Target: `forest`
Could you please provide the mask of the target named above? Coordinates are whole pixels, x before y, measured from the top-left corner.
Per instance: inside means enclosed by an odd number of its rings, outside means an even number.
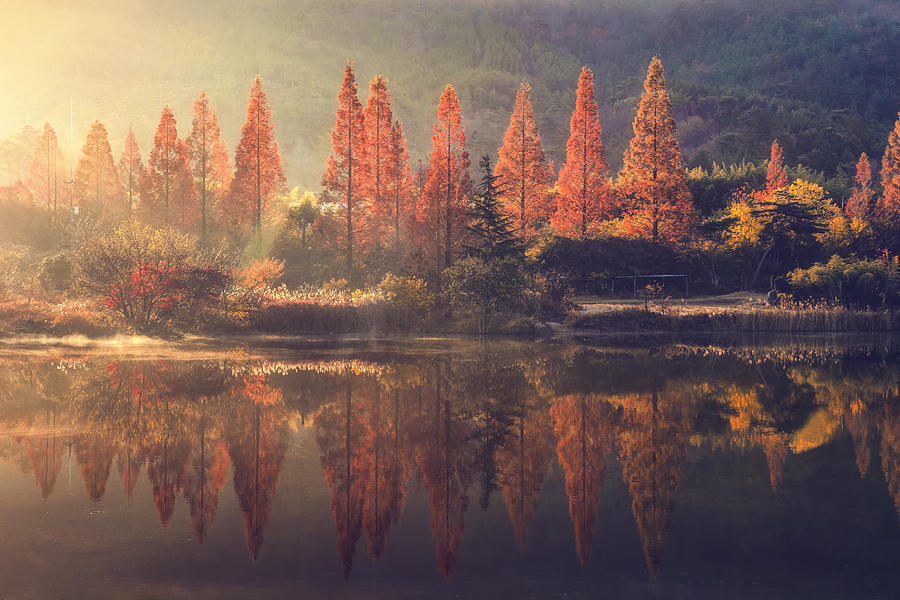
[[[577,295],[612,296],[621,277],[666,274],[685,276],[694,295],[776,290],[781,298],[749,307],[824,314],[840,327],[893,327],[893,315],[848,324],[847,312],[890,310],[900,301],[900,122],[895,91],[900,11],[886,2],[765,2],[751,14],[741,2],[609,2],[596,6],[576,0],[539,3],[522,10],[476,2],[323,6],[271,3],[265,20],[253,9],[237,40],[294,23],[305,33],[274,49],[262,43],[213,82],[205,72],[210,55],[175,61],[151,143],[146,118],[123,125],[122,105],[146,108],[147,99],[134,96],[146,76],[120,62],[83,69],[78,77],[123,82],[121,93],[106,96],[78,151],[61,140],[66,119],[16,129],[0,145],[0,331],[103,334],[109,330],[322,333],[376,329],[489,331],[501,323],[515,331],[549,320],[586,324],[572,313]],[[651,278],[630,291],[665,314],[670,300],[686,294]],[[260,72],[252,79],[241,126],[231,78],[249,70]],[[183,8],[169,7],[189,25],[210,34],[221,15],[205,20]],[[360,62],[345,59],[343,69],[319,64],[333,47],[355,50]],[[358,26],[374,17],[393,37]],[[45,105],[58,90],[37,86]],[[366,84],[358,74],[384,68]],[[128,17],[147,8],[124,4]],[[289,66],[289,54],[311,58]]]

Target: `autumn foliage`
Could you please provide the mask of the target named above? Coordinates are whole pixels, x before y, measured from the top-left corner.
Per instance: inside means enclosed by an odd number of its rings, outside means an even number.
[[[557,205],[551,221],[554,229],[564,235],[583,238],[594,232],[601,219],[609,212],[610,186],[607,178],[608,168],[601,138],[601,130],[598,118],[598,107],[594,97],[593,72],[588,68],[583,66],[578,83],[575,109],[570,122],[570,134],[566,147],[566,161],[560,171],[557,183],[558,193]]]
[[[362,204],[366,186],[366,173],[365,160],[372,155],[366,149],[366,133],[363,109],[358,97],[358,91],[352,64],[348,62],[345,68],[344,78],[338,97],[339,105],[335,125],[331,135],[333,151],[328,158],[321,185],[332,194],[341,207],[341,217],[344,222],[344,236],[346,273],[352,280],[354,273],[354,253],[355,237],[360,228],[361,214],[364,210]]]
[[[501,195],[508,213],[513,216],[516,230],[520,236],[531,234],[538,221],[549,218],[548,193],[552,174],[550,169],[545,163],[540,134],[538,130],[530,100],[530,86],[523,82],[520,86],[502,146],[498,150],[498,160],[493,174],[500,178]],[[599,144],[599,126],[597,140]]]
[[[617,189],[621,196],[624,227],[627,233],[656,242],[675,242],[684,238],[690,231],[694,220],[692,204],[675,132],[675,125],[661,61],[655,56],[650,62],[643,92],[633,124],[634,135],[624,157],[624,165],[618,176]]]
[[[228,225],[235,230],[245,231],[253,227],[258,237],[261,233],[262,217],[277,192],[284,188],[284,179],[280,157],[274,135],[271,111],[261,78],[258,74],[254,80],[247,102],[246,120],[241,129],[241,136],[235,152],[235,171],[225,212]]]
[[[422,194],[417,207],[416,221],[417,239],[421,253],[420,258],[424,270],[432,273],[439,272],[448,267],[462,247],[465,230],[467,196],[471,186],[467,170],[469,166],[469,157],[466,147],[466,138],[459,101],[454,88],[448,84],[441,96],[437,111],[437,120],[434,126],[429,170]]]

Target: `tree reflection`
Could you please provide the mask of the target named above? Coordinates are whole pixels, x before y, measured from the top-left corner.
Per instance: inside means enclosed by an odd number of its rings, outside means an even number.
[[[425,488],[438,570],[448,579],[456,569],[471,493],[486,511],[492,490],[500,489],[518,551],[526,552],[536,515],[553,504],[553,495],[566,494],[578,561],[585,567],[601,537],[597,532],[600,504],[616,499],[603,485],[618,460],[649,573],[657,578],[689,444],[767,460],[767,486],[779,493],[791,456],[849,438],[861,478],[880,465],[888,491],[900,515],[900,411],[897,407],[900,367],[869,354],[854,355],[852,369],[823,359],[816,352],[778,349],[764,356],[725,349],[668,348],[659,351],[555,346],[507,356],[506,349],[352,360],[343,355],[317,360],[260,360],[240,351],[212,360],[155,360],[52,357],[0,358],[0,458],[33,475],[42,499],[53,495],[68,452],[74,456],[89,501],[103,500],[114,463],[127,501],[139,494],[142,469],[160,522],[170,527],[180,497],[188,504],[193,537],[202,544],[211,533],[230,473],[251,562],[260,560],[288,448],[292,428],[310,427],[324,473],[341,570],[349,576],[359,540],[363,535],[372,560],[384,555],[406,505],[408,481],[420,476]],[[544,489],[554,456],[563,470],[565,489]]]

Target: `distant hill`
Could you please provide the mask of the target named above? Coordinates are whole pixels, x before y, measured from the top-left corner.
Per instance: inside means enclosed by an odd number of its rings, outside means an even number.
[[[659,52],[666,68],[687,166],[764,158],[773,138],[781,140],[788,164],[799,162],[830,175],[848,170],[862,151],[879,158],[900,103],[900,3],[876,0],[607,0],[538,0],[534,2],[450,0],[198,0],[192,1],[84,0],[78,3],[37,0],[21,6],[0,3],[4,34],[0,41],[0,138],[23,126],[27,109],[35,127],[49,120],[67,147],[70,95],[75,104],[74,139],[79,148],[90,121],[98,118],[107,125],[117,154],[129,124],[133,124],[145,159],[163,103],[173,106],[182,136],[189,132],[192,100],[205,88],[219,113],[223,133],[231,152],[236,144],[251,80],[259,72],[267,89],[289,183],[317,190],[327,152],[345,58],[354,60],[364,102],[369,78],[377,72],[388,77],[395,114],[405,123],[412,159],[427,159],[435,106],[444,84],[453,83],[459,91],[474,165],[479,154],[496,153],[520,79],[531,81],[536,112],[550,158],[562,162],[578,69],[585,63],[594,69],[609,160],[616,169],[631,133],[630,124],[649,57]]]

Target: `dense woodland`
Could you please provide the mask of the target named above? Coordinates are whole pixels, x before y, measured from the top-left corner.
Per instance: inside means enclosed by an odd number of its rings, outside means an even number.
[[[855,308],[893,306],[900,296],[900,149],[895,86],[899,12],[885,4],[774,3],[750,14],[738,3],[610,3],[590,8],[577,2],[549,2],[515,11],[473,3],[412,7],[387,2],[381,7],[348,6],[346,28],[367,15],[397,16],[392,32],[415,26],[423,54],[404,49],[420,67],[404,64],[397,79],[375,74],[367,86],[356,78],[361,66],[348,60],[330,95],[330,146],[314,101],[284,104],[299,83],[285,90],[286,65],[271,67],[274,84],[255,76],[235,146],[227,143],[213,94],[195,93],[190,119],[165,103],[149,144],[129,125],[119,146],[101,120],[92,122],[78,156],[67,153],[55,126],[23,127],[0,145],[0,170],[8,185],[0,189],[0,283],[7,295],[98,298],[133,327],[145,331],[175,320],[176,309],[189,313],[213,301],[246,314],[253,304],[303,300],[359,290],[405,299],[411,312],[437,305],[476,313],[482,331],[493,312],[562,314],[573,290],[610,294],[617,276],[663,272],[687,275],[697,293],[776,288],[800,298],[827,299]],[[386,68],[395,63],[398,49],[375,48],[385,37],[365,34],[346,47],[365,46]],[[295,18],[304,28],[335,20],[320,7]],[[450,82],[425,101],[421,95],[445,63]],[[295,149],[315,132],[315,141],[298,163]],[[300,86],[317,91],[321,70]],[[287,17],[295,9],[275,4],[271,13]],[[648,39],[657,54],[646,65]],[[234,95],[220,97],[231,114]],[[655,283],[646,293],[672,293]]]

